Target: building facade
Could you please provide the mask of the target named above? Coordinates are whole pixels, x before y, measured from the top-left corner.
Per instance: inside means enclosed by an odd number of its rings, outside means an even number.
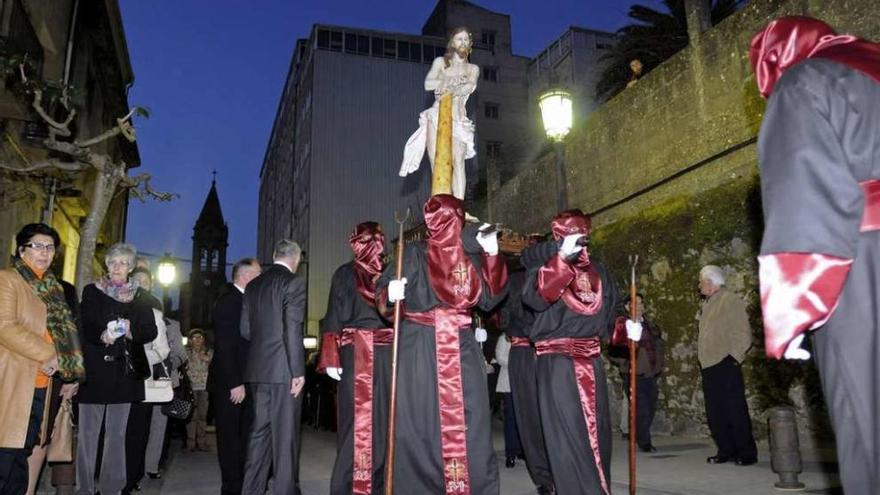
[[[36,73],[29,77],[70,85],[76,90],[71,93],[70,104],[78,111],[71,127],[79,138],[92,137],[116,126],[116,120],[129,112],[127,93],[134,80],[117,0],[83,2],[75,0],[2,0],[0,4],[0,49],[4,58],[27,55]],[[41,221],[51,225],[61,234],[62,246],[56,256],[57,271],[65,280],[73,282],[80,238],[80,225],[90,208],[95,172],[63,173],[57,170],[43,169],[27,173],[0,169],[0,267],[7,265],[14,250],[14,235],[24,224]],[[17,74],[7,72],[0,87],[0,128],[2,135],[0,158],[4,164],[18,167],[41,162],[49,156],[42,143],[49,133],[46,125],[31,107],[32,97],[14,90]],[[98,274],[103,268],[103,248],[124,238],[128,195],[120,193],[112,202],[104,220],[94,263]],[[92,146],[93,150],[123,161],[130,167],[138,167],[140,160],[136,144],[117,137]]]
[[[528,75],[531,59],[512,53],[510,17],[462,0],[439,0],[419,34],[394,33],[327,25],[314,25],[308,38],[297,41],[260,174],[258,252],[261,262],[270,262],[274,243],[288,237],[300,243],[305,252],[301,273],[308,278],[308,334],[315,335],[325,311],[330,279],[336,267],[352,258],[347,238],[354,224],[371,219],[383,224],[391,240],[395,235],[394,213],[412,209],[412,226],[420,222],[422,206],[430,194],[430,175],[427,156],[419,172],[401,180],[398,174],[405,142],[418,125],[418,114],[433,104],[434,94],[424,91],[424,79],[434,59],[444,54],[448,31],[463,25],[469,29],[475,42],[470,58],[482,70],[477,88],[468,101],[468,113],[476,126],[476,157],[467,161],[467,203],[475,204],[485,200],[491,182],[504,182],[534,161],[544,144],[543,133],[536,124],[536,102],[532,99]]]

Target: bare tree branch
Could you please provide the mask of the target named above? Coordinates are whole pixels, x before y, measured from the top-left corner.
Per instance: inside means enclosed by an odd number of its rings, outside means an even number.
[[[161,192],[154,189],[151,184],[152,175],[148,173],[144,173],[133,177],[125,177],[121,180],[120,185],[129,189],[130,194],[142,202],[149,198],[162,202],[167,202],[180,197],[178,193],[165,192]]]
[[[64,122],[59,122],[49,116],[43,107],[42,102],[42,90],[35,86],[33,90],[34,98],[32,106],[41,118],[51,127],[55,130],[56,134],[66,137],[70,137],[71,133],[69,126],[76,114],[76,109],[69,109],[68,114]],[[21,78],[24,83],[28,82],[23,63],[19,65]],[[64,108],[67,108],[66,103]]]
[[[11,165],[7,163],[0,162],[0,169],[21,173],[27,173],[47,169],[55,169],[67,171],[81,171],[85,168],[80,163],[76,162],[64,162],[54,159],[50,159],[50,160],[21,166]]]

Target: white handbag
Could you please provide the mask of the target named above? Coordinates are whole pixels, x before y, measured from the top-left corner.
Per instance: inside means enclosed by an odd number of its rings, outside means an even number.
[[[173,390],[172,383],[169,371],[164,361],[152,365],[152,376],[144,381],[145,387],[145,397],[144,402],[149,403],[160,403],[169,402],[173,397]]]

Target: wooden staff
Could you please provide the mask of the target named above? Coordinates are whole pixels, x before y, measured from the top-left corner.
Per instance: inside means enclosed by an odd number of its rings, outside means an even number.
[[[391,385],[389,403],[389,416],[386,452],[385,489],[385,495],[393,495],[393,475],[395,444],[396,416],[397,374],[397,365],[399,334],[402,304],[400,299],[394,302],[393,335],[391,373]],[[403,269],[404,235],[404,226],[412,213],[408,207],[405,217],[401,219],[395,211],[395,220],[399,227],[396,257],[396,279],[401,280]]]
[[[637,389],[636,385],[637,375],[637,352],[638,342],[628,339],[629,361],[629,491],[630,495],[635,495],[636,491],[636,441],[637,431],[636,418],[637,406],[636,393]],[[638,313],[637,290],[635,272],[636,265],[638,261],[638,255],[631,255],[629,259],[631,267],[630,294],[630,319],[637,323],[639,317]]]

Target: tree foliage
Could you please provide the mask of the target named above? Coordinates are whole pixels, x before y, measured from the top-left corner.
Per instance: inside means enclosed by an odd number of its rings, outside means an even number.
[[[665,12],[638,4],[631,5],[628,15],[634,22],[618,30],[618,42],[605,53],[599,60],[604,67],[596,86],[596,93],[603,100],[609,99],[625,88],[632,75],[629,63],[636,58],[642,62],[644,75],[689,44],[685,0],[664,0]],[[711,0],[711,24],[715,25],[736,11],[743,0]]]

